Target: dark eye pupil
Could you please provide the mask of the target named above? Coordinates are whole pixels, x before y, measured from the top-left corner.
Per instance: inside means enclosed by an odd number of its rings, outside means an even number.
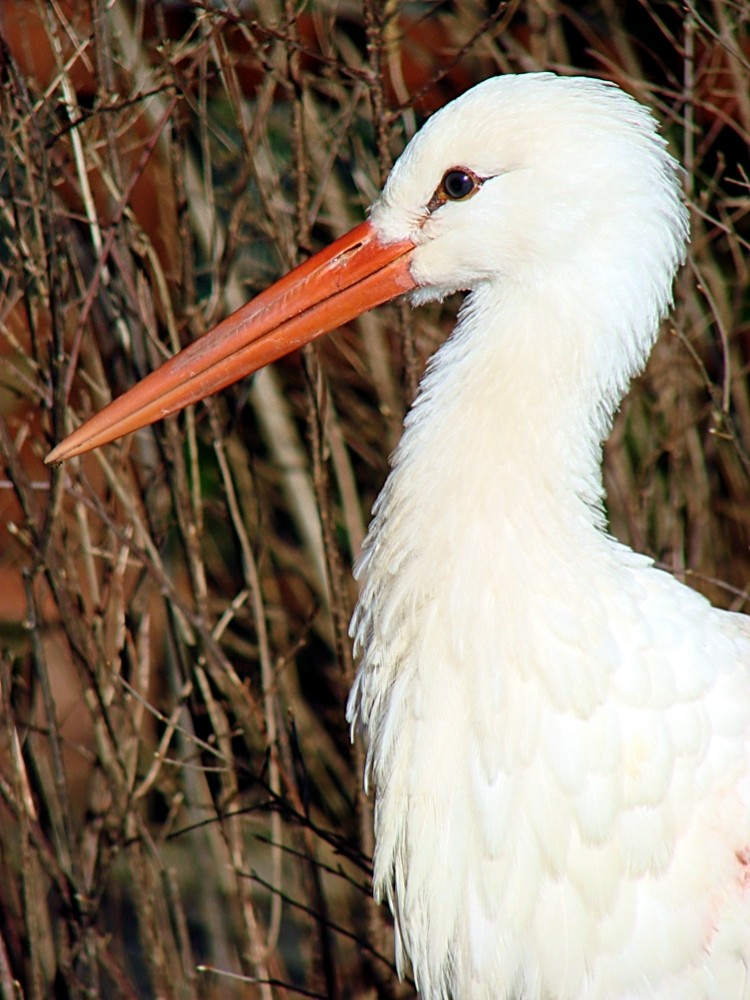
[[[474,180],[467,172],[456,170],[446,172],[443,182],[444,189],[447,196],[452,199],[457,200],[467,197],[474,190]]]

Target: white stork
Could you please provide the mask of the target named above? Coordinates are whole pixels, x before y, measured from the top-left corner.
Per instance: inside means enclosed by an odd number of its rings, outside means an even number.
[[[360,667],[348,706],[348,720],[367,742],[366,783],[376,796],[375,894],[388,900],[395,916],[399,967],[411,965],[421,993],[439,1000],[750,1000],[750,626],[746,617],[722,611],[605,533],[600,449],[630,378],[643,367],[671,300],[672,281],[685,253],[688,226],[676,168],[649,112],[616,87],[590,79],[531,74],[488,79],[434,115],[405,149],[366,221],[268,290],[81,427],[49,455],[51,462],[79,453],[173,412],[383,301],[408,291],[413,304],[468,290],[455,331],[432,359],[393,460],[357,570],[362,587],[352,626]]]

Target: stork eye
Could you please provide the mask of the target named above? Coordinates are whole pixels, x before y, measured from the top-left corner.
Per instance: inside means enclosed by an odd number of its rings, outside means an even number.
[[[455,167],[446,171],[428,205],[428,211],[433,212],[448,201],[461,201],[466,200],[475,194],[485,180],[467,168]]]
[[[458,169],[453,169],[446,172],[442,181],[442,187],[447,197],[451,200],[462,200],[470,196],[477,189],[477,178],[471,172]]]

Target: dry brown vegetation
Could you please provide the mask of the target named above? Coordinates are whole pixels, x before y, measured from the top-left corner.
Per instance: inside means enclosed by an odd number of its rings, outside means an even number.
[[[456,304],[412,314],[398,305],[381,310],[185,415],[60,468],[46,469],[42,456],[67,430],[327,239],[359,221],[398,150],[428,112],[470,84],[494,73],[542,68],[603,74],[654,107],[684,164],[693,228],[693,254],[679,281],[674,317],[616,424],[605,465],[613,531],[729,607],[747,610],[750,530],[749,267],[750,12],[744,0],[639,2],[518,0],[502,4],[335,2],[190,3],[6,0],[0,11],[0,695],[0,997],[397,997],[413,993],[394,976],[388,915],[369,901],[370,814],[360,790],[360,750],[351,748],[342,710],[353,669],[346,627],[356,593],[349,571],[425,358],[450,327]]]

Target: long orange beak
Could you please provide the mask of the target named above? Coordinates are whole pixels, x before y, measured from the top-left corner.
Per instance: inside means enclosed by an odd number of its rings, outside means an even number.
[[[417,287],[409,269],[414,243],[409,240],[383,244],[369,222],[364,222],[299,266],[161,366],[78,428],[48,454],[47,464],[74,457],[163,418],[227,386],[319,336],[346,323],[363,312]]]

